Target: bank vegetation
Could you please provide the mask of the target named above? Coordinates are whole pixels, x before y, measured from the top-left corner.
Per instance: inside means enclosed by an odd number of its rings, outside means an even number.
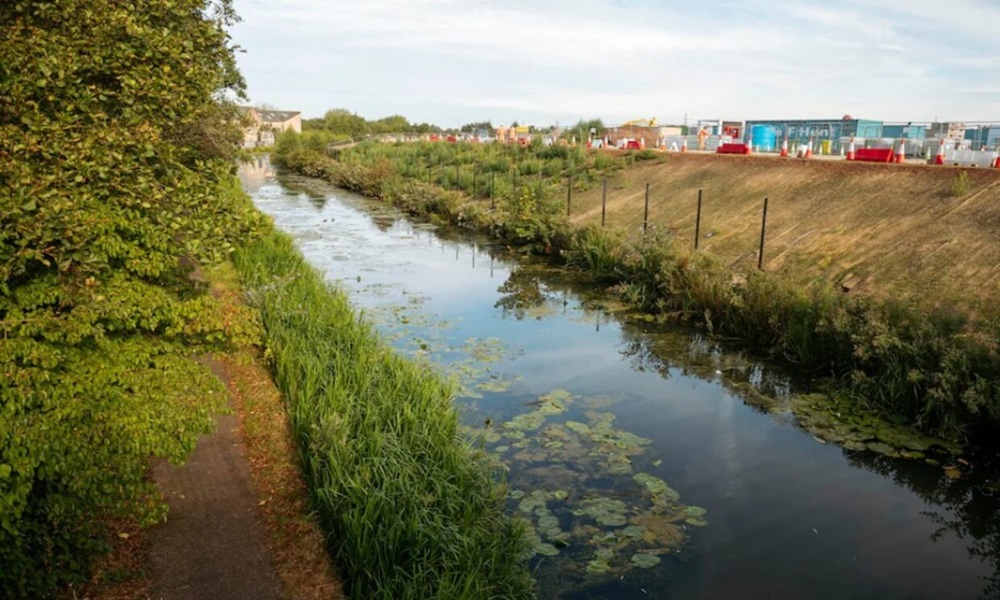
[[[995,310],[985,309],[973,315],[946,304],[845,293],[820,277],[806,284],[782,275],[750,270],[739,272],[706,252],[694,254],[664,231],[638,236],[596,226],[572,226],[566,218],[566,177],[575,177],[581,189],[593,189],[605,169],[619,169],[646,157],[640,153],[613,158],[572,148],[534,146],[500,150],[472,144],[457,150],[454,144],[366,144],[331,158],[306,138],[290,135],[280,139],[276,159],[287,168],[397,205],[413,214],[430,217],[444,223],[489,232],[500,241],[557,257],[568,265],[583,268],[643,310],[695,323],[712,333],[751,340],[758,348],[830,384],[832,407],[849,406],[892,422],[909,424],[923,432],[953,440],[987,440],[1000,424],[1000,351],[997,344],[1000,327]],[[462,165],[497,165],[512,182],[519,164],[545,163],[552,159],[553,183],[536,185],[521,172],[521,184],[485,191],[462,185]],[[452,163],[442,159],[438,177],[431,172],[441,153],[451,153]]]

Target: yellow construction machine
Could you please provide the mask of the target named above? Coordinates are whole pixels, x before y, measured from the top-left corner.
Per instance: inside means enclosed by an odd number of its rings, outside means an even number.
[[[643,127],[652,127],[656,126],[656,119],[657,118],[653,117],[649,119],[638,119],[627,121],[619,126],[622,127],[631,125],[635,125]]]

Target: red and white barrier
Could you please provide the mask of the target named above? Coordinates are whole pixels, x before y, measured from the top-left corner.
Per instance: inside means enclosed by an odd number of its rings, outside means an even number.
[[[788,146],[788,140],[786,136],[782,142],[781,150],[779,156],[782,157],[789,157]]]
[[[945,140],[942,138],[939,143],[938,149],[934,161],[934,165],[945,165],[945,160],[944,156],[945,154]]]
[[[894,155],[894,162],[899,163],[903,163],[905,160],[905,143],[903,139],[900,139],[897,152]]]
[[[847,152],[846,159],[849,160],[855,160],[856,154],[855,142],[855,138],[851,137],[850,144]]]

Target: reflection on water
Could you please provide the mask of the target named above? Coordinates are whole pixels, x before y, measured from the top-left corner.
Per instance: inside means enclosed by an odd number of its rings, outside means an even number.
[[[619,313],[601,292],[532,261],[519,263],[490,249],[487,240],[464,241],[428,225],[410,222],[390,208],[305,178],[268,178],[251,191],[258,206],[295,237],[306,258],[351,295],[353,301],[398,349],[455,378],[468,431],[510,468],[511,510],[532,522],[533,563],[543,598],[998,598],[996,567],[1000,546],[997,518],[1000,467],[993,458],[971,455],[953,470],[823,443],[799,428],[791,411],[775,411],[773,406],[801,392],[803,381],[694,331],[657,326]]]

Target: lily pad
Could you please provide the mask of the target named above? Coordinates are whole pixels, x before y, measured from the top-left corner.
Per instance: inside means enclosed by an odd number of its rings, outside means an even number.
[[[684,508],[684,512],[687,516],[692,517],[703,517],[707,512],[707,510],[701,507],[695,506],[688,506]]]
[[[539,411],[535,411],[518,415],[503,425],[504,427],[520,431],[533,430],[538,429],[545,421],[546,415]]]
[[[598,548],[594,553],[594,557],[598,560],[609,561],[613,559],[615,555],[614,550],[609,548]]]
[[[586,571],[590,573],[597,574],[602,574],[607,573],[611,569],[610,565],[606,560],[593,560],[589,562],[586,567]]]
[[[501,435],[495,432],[489,432],[484,435],[484,441],[487,443],[495,443],[501,440]]]
[[[704,527],[708,525],[707,521],[700,517],[696,517],[692,516],[685,519],[685,523],[692,526],[699,527]]]
[[[565,426],[571,430],[581,435],[588,435],[590,432],[590,428],[587,424],[580,422],[571,420],[566,422]]]
[[[644,526],[638,525],[631,525],[624,528],[620,531],[620,534],[626,537],[635,538],[642,538],[648,530]]]
[[[556,556],[561,552],[557,549],[554,544],[542,542],[544,543],[537,544],[534,548],[534,553],[546,556]]]
[[[625,515],[613,513],[607,513],[596,517],[596,520],[599,524],[611,527],[616,527],[624,525],[627,523],[627,519]]]
[[[654,554],[642,553],[636,553],[631,557],[630,562],[637,567],[642,568],[649,568],[658,565],[661,561],[660,557]]]
[[[670,489],[664,480],[645,473],[639,473],[633,476],[633,479],[643,485],[652,493],[658,495],[662,494]]]

